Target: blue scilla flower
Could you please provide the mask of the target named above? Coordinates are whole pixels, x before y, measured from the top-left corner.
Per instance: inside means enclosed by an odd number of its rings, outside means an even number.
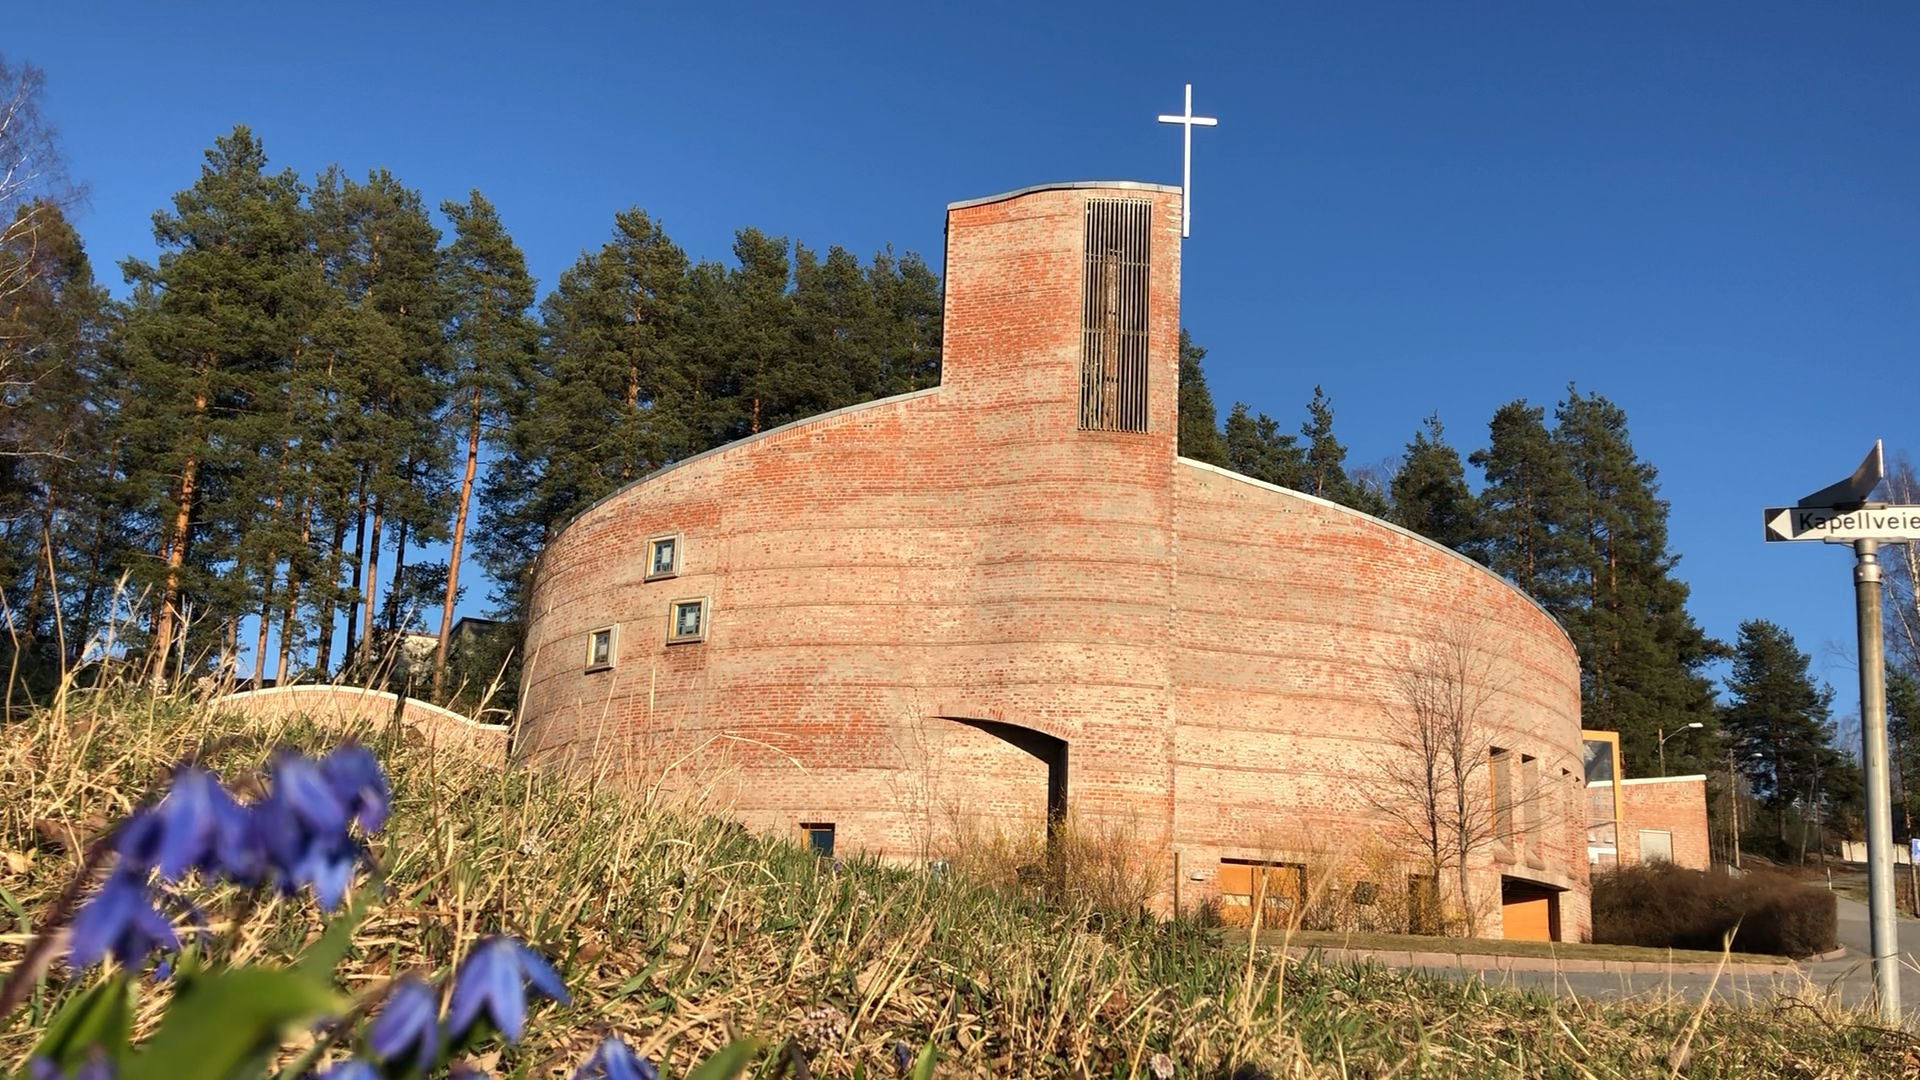
[[[162,880],[176,881],[189,869],[222,870],[219,841],[221,825],[245,814],[213,773],[191,766],[176,774],[165,797],[155,806],[137,811],[122,825],[115,847],[123,864],[134,870],[158,869]]]
[[[369,749],[356,743],[349,743],[333,750],[320,764],[320,771],[344,807],[349,817],[356,820],[366,833],[378,832],[383,826],[389,813],[390,792],[386,779],[377,759]]]
[[[410,1063],[421,1070],[429,1068],[440,1051],[441,1033],[438,1021],[439,1003],[437,994],[426,982],[414,977],[408,977],[401,980],[389,994],[382,1009],[368,1029],[368,1045],[375,1057],[383,1063]]]
[[[332,1065],[313,1080],[381,1080],[380,1074],[373,1064],[358,1058],[350,1058]]]
[[[638,1055],[623,1041],[616,1037],[609,1037],[600,1043],[593,1053],[573,1075],[572,1080],[658,1080],[658,1072],[654,1065],[645,1058]]]
[[[523,1032],[526,1007],[525,983],[531,983],[535,990],[563,1004],[571,1000],[556,973],[539,954],[511,937],[493,937],[481,940],[456,973],[446,1026],[456,1039],[465,1035],[479,1018],[486,1017],[508,1042],[517,1042]]]
[[[363,857],[363,850],[348,832],[349,815],[347,806],[316,762],[302,756],[284,753],[273,762],[273,790],[251,810],[252,833],[283,890],[289,893],[310,884],[320,905],[328,911],[337,907],[351,882],[354,869]]]
[[[55,1061],[44,1057],[36,1057],[29,1060],[27,1074],[28,1080],[113,1080],[117,1075],[117,1069],[113,1061],[97,1048],[86,1061],[70,1073],[63,1072]]]
[[[73,919],[70,935],[70,963],[77,971],[91,966],[109,954],[129,969],[137,967],[154,948],[178,949],[178,939],[171,924],[154,906],[145,881],[145,872],[118,868]]]

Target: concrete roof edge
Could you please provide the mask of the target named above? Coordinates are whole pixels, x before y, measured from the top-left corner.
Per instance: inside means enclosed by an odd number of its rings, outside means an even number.
[[[948,211],[986,205],[1044,191],[1090,189],[1113,189],[1176,193],[1181,190],[1178,186],[1139,181],[1116,180],[1112,181],[1065,181],[1037,184],[991,195],[951,202],[947,206]]]
[[[1691,781],[1699,781],[1704,782],[1707,778],[1706,774],[1687,774],[1678,776],[1628,778],[1621,781],[1621,786]]]
[[[1355,517],[1406,537],[1455,559],[1492,579],[1524,599],[1541,613],[1554,626],[1559,629],[1570,648],[1574,648],[1570,635],[1557,618],[1536,599],[1505,577],[1463,554],[1418,533],[1393,523],[1328,499],[1256,479],[1223,467],[1184,457],[1176,457],[1177,463],[1217,474],[1255,487],[1280,493]]]

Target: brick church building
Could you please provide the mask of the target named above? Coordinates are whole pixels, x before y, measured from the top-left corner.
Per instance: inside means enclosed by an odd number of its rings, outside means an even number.
[[[947,215],[942,385],[782,426],[681,462],[619,490],[574,519],[544,551],[532,579],[516,754],[667,785],[761,829],[790,831],[824,850],[917,862],[983,827],[1029,828],[1069,809],[1077,821],[1123,823],[1164,876],[1161,903],[1243,905],[1257,877],[1278,893],[1304,888],[1302,868],[1387,847],[1405,858],[1333,882],[1362,904],[1420,873],[1414,842],[1379,809],[1384,778],[1406,772],[1388,717],[1406,715],[1407,671],[1433,645],[1470,634],[1482,647],[1480,771],[1490,832],[1468,861],[1483,933],[1579,940],[1588,931],[1586,817],[1576,653],[1556,621],[1510,584],[1456,553],[1363,513],[1177,456],[1180,189],[1114,181],[1048,185],[950,205]]]

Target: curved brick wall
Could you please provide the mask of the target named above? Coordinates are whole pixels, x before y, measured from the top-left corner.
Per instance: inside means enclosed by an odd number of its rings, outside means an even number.
[[[1379,779],[1379,761],[1395,751],[1385,714],[1404,702],[1403,674],[1431,657],[1431,643],[1462,632],[1477,642],[1491,694],[1477,716],[1482,738],[1509,751],[1517,793],[1520,755],[1536,758],[1540,793],[1526,805],[1539,819],[1511,843],[1488,844],[1476,864],[1476,887],[1495,908],[1502,874],[1569,890],[1562,904],[1563,937],[1577,939],[1588,927],[1585,799],[1577,658],[1562,629],[1528,597],[1466,558],[1394,526],[1320,499],[1183,459],[1176,482],[1178,587],[1176,843],[1199,864],[1271,850],[1277,859],[1302,862],[1359,848],[1382,831],[1372,804],[1392,793]]]
[[[915,858],[942,834],[1044,820],[1048,765],[964,719],[1012,724],[1066,742],[1074,812],[1131,826],[1158,859],[1175,849],[1195,868],[1357,828],[1352,784],[1375,754],[1384,672],[1415,642],[1464,610],[1490,614],[1513,633],[1516,683],[1499,707],[1516,749],[1579,774],[1578,672],[1566,636],[1523,596],[1461,558],[1366,517],[1177,458],[1178,190],[1114,185],[1051,188],[949,208],[943,386],[790,425],[689,460],[614,494],[573,521],[543,552],[531,588],[517,755],[616,771],[705,800],[762,829],[832,821],[840,848]],[[1083,222],[1089,196],[1152,202],[1149,420],[1144,433],[1078,431]],[[1479,869],[1497,896],[1499,870],[1578,891],[1562,913],[1571,937],[1585,926],[1584,817],[1557,844],[1540,838]],[[705,642],[667,645],[670,604],[699,596],[711,601]],[[648,537],[682,536],[681,572],[668,580],[645,581]],[[617,626],[614,664],[587,671],[588,634]],[[1183,879],[1186,898],[1213,886]]]

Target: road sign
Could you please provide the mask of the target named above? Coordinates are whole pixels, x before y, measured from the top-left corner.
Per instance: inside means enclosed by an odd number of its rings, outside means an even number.
[[[1849,477],[1800,499],[1798,506],[1812,508],[1838,506],[1851,506],[1865,502],[1885,476],[1882,440],[1876,440],[1868,455]]]
[[[1860,508],[1843,510],[1830,506],[1774,507],[1765,509],[1765,540],[1770,541],[1851,541],[1864,539],[1891,542],[1920,540],[1920,505],[1871,505]]]
[[[1920,539],[1920,506],[1869,505],[1867,501],[1885,476],[1882,443],[1878,440],[1854,474],[1801,500],[1799,506],[1764,510],[1766,541],[1823,540],[1852,542],[1855,561],[1852,575],[1856,604],[1862,771],[1869,866],[1869,935],[1877,1003],[1884,1023],[1899,1027],[1905,1018],[1900,1006],[1899,942],[1894,913],[1892,819],[1886,715],[1881,572],[1877,549],[1880,543]]]

